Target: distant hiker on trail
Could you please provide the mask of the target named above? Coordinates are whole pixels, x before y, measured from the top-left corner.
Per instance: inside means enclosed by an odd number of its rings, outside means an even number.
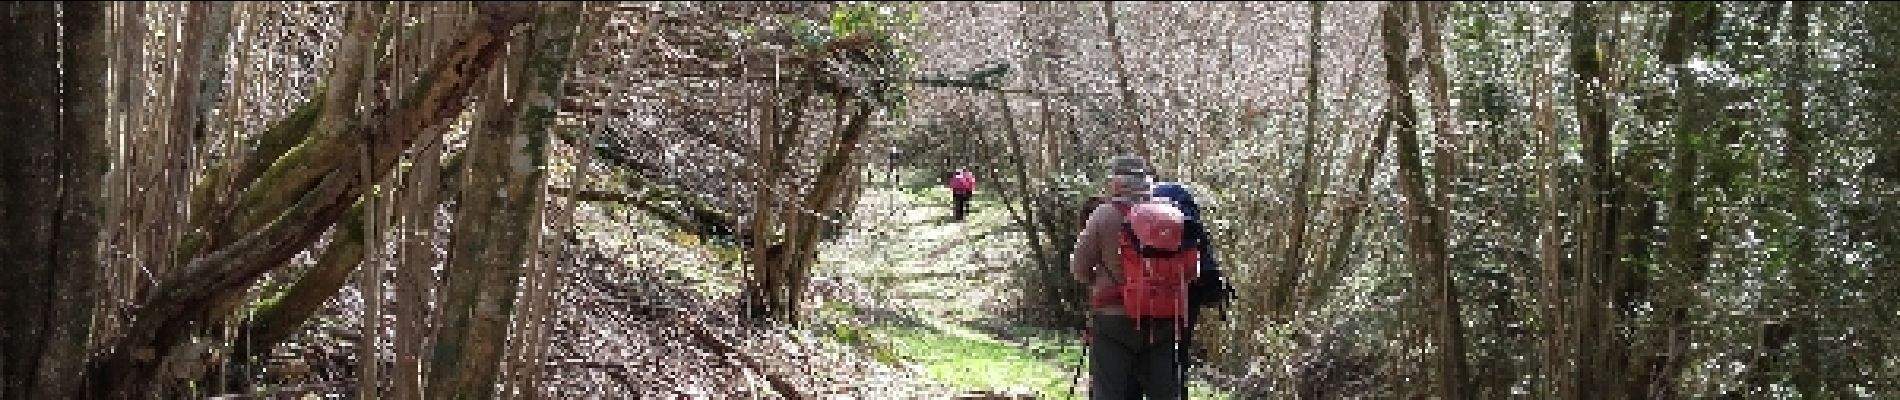
[[[1177,399],[1185,393],[1183,374],[1177,359],[1176,343],[1185,333],[1187,285],[1198,274],[1198,244],[1185,233],[1187,217],[1172,203],[1152,199],[1154,181],[1144,158],[1122,155],[1111,160],[1108,184],[1109,201],[1094,208],[1077,239],[1069,267],[1074,279],[1090,287],[1089,335],[1088,354],[1091,399],[1122,399],[1131,397],[1131,381],[1138,382],[1150,399]]]
[[[963,222],[968,212],[968,205],[975,187],[975,178],[967,169],[959,168],[949,181],[948,185],[953,196],[954,221]]]
[[[896,146],[890,146],[888,152],[888,175],[894,187],[898,182],[896,170],[901,161],[902,151]]]

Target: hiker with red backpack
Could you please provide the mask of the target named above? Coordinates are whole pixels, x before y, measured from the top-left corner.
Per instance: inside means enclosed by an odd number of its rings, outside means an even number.
[[[1199,242],[1186,231],[1188,220],[1180,208],[1163,198],[1153,197],[1154,182],[1145,159],[1122,155],[1110,161],[1109,201],[1094,208],[1077,240],[1069,268],[1075,279],[1090,288],[1089,335],[1088,353],[1091,399],[1123,399],[1132,396],[1130,381],[1137,382],[1149,398],[1172,399],[1183,397],[1185,385],[1177,345],[1186,334],[1188,285],[1199,273]]]
[[[1226,280],[1214,251],[1213,241],[1201,213],[1200,205],[1186,183],[1162,181],[1154,184],[1153,197],[1166,199],[1180,209],[1187,219],[1185,230],[1187,237],[1198,245],[1198,272],[1195,279],[1188,284],[1187,301],[1188,305],[1185,323],[1185,334],[1180,337],[1176,356],[1180,367],[1184,372],[1195,365],[1193,353],[1196,329],[1201,319],[1202,309],[1217,306],[1222,308],[1221,319],[1225,320],[1225,306],[1234,298],[1235,290]],[[1131,397],[1139,396],[1143,391],[1136,382],[1131,382]],[[1184,390],[1182,397],[1187,398]]]

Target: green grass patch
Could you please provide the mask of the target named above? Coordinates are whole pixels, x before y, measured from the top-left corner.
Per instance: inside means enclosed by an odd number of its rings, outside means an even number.
[[[903,357],[920,365],[932,379],[962,391],[988,390],[992,391],[1021,390],[1035,391],[1044,398],[1058,398],[1069,392],[1082,350],[1073,341],[1031,340],[1021,344],[999,341],[968,332],[943,331],[934,329],[905,327],[879,330],[889,337]]]
[[[1021,327],[1011,330],[1024,337],[1018,342],[1006,342],[954,325],[941,325],[936,328],[914,327],[874,329],[881,337],[887,337],[900,354],[899,358],[922,366],[929,378],[960,391],[1003,391],[1011,389],[1034,391],[1040,398],[1064,399],[1076,381],[1076,375],[1082,353],[1078,338],[1051,330]],[[1189,399],[1226,399],[1230,397],[1201,381],[1189,381]],[[1085,397],[1086,387],[1076,387],[1073,392],[1079,398]]]

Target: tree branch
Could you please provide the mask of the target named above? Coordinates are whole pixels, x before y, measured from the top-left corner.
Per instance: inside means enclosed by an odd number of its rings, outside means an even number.
[[[169,279],[159,284],[150,300],[137,312],[134,326],[92,365],[87,378],[100,396],[121,398],[151,392],[144,387],[155,381],[155,354],[166,354],[185,339],[188,328],[196,324],[217,294],[250,285],[262,273],[280,267],[341,217],[367,189],[356,156],[308,160],[308,165],[295,165],[280,161],[272,168],[309,168],[329,170],[310,185],[276,182],[288,186],[275,188],[304,194],[292,204],[277,208],[274,204],[245,204],[248,209],[271,210],[260,215],[272,215],[258,232],[192,260]],[[386,137],[394,140],[380,142],[369,176],[380,176],[396,163],[396,155],[430,127],[444,123],[466,107],[465,97],[475,78],[495,64],[512,24],[493,24],[470,26],[448,55],[440,58],[416,84],[420,87],[389,110],[387,103],[349,125],[349,131],[369,130],[361,135],[320,135],[331,137]],[[491,12],[489,7],[483,7],[490,21],[521,21],[522,15]]]

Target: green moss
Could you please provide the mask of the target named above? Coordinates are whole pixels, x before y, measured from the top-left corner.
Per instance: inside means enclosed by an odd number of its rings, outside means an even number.
[[[250,231],[262,226],[290,207],[297,197],[303,195],[307,189],[321,180],[335,165],[333,160],[342,159],[335,154],[340,146],[320,135],[313,135],[278,158],[264,174],[248,187],[235,207],[239,210],[247,210],[246,216],[238,219],[234,231]]]

